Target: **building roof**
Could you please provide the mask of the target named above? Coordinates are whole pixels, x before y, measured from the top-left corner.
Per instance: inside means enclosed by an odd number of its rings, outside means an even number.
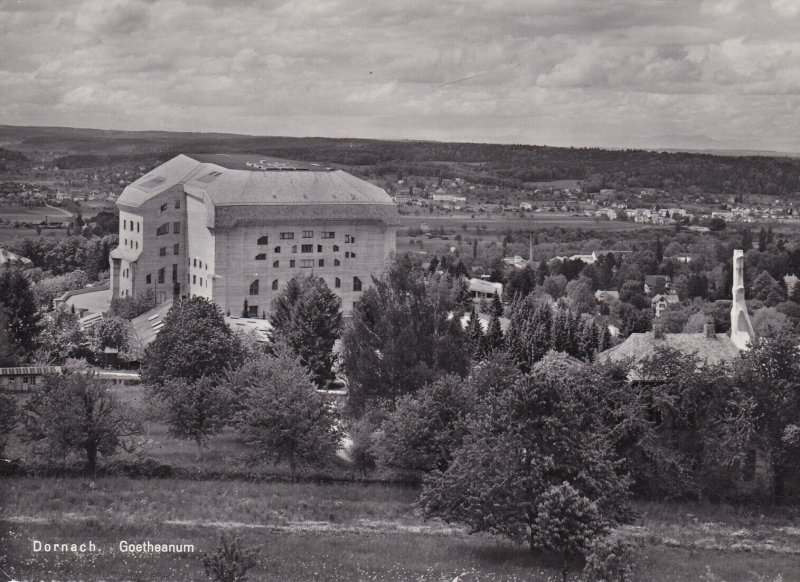
[[[150,344],[164,325],[164,320],[167,313],[173,305],[173,300],[170,299],[141,315],[131,320],[133,332],[143,347]],[[268,320],[264,319],[235,317],[236,316],[225,316],[225,320],[232,331],[256,332],[258,342],[270,342],[270,334],[272,327]]]
[[[32,267],[33,265],[32,261],[28,258],[4,249],[0,248],[0,268],[2,268],[13,265],[18,265],[25,269]]]
[[[136,208],[164,191],[175,188],[201,198],[216,210],[216,223],[208,226],[230,226],[244,220],[289,220],[298,218],[297,212],[304,213],[299,218],[369,219],[391,224],[396,224],[396,204],[383,189],[340,170],[336,170],[320,165],[255,155],[199,154],[181,154],[149,172],[126,187],[117,202],[121,206]],[[323,208],[322,212],[314,212],[314,208]]]
[[[62,370],[61,366],[33,366],[29,367],[0,367],[0,376],[36,375],[44,375],[61,374]]]
[[[687,356],[693,354],[702,362],[714,365],[733,361],[739,355],[740,351],[733,343],[728,335],[718,333],[708,338],[705,333],[666,333],[660,338],[655,337],[652,331],[644,333],[633,333],[625,341],[618,345],[598,354],[597,361],[617,362],[630,361],[632,366],[632,377],[636,376],[635,369],[641,361],[654,355],[658,347],[668,347],[679,351]]]
[[[477,278],[470,278],[468,284],[470,291],[491,294],[497,294],[502,296],[503,291],[503,287],[502,283],[494,282]]]

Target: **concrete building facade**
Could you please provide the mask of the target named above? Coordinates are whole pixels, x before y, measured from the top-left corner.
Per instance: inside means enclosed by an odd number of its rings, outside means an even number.
[[[176,297],[199,296],[214,300],[227,313],[240,316],[246,299],[251,318],[269,314],[271,302],[288,280],[297,273],[312,273],[323,278],[341,298],[344,314],[349,314],[354,303],[371,282],[371,275],[379,275],[395,248],[397,217],[396,205],[384,190],[346,173],[317,165],[251,155],[206,154],[177,156],[130,184],[116,202],[120,210],[120,245],[110,253],[112,297],[134,296],[148,289],[155,290],[159,303]]]

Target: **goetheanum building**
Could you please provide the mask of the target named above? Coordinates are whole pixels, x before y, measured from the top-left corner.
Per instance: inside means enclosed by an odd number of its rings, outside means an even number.
[[[199,296],[214,300],[224,311],[239,315],[246,299],[251,318],[269,312],[271,301],[291,277],[298,273],[312,273],[323,278],[341,298],[345,315],[371,280],[371,275],[378,275],[395,249],[397,216],[396,205],[384,190],[345,172],[318,165],[252,155],[179,155],[128,185],[117,202],[120,212],[119,246],[110,253],[112,297],[134,296],[148,289],[155,289],[159,302],[178,297]]]

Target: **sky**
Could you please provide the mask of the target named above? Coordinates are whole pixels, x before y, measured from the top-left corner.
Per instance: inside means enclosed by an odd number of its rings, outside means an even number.
[[[800,0],[287,0],[0,0],[0,124],[65,126],[134,130],[207,131],[251,134],[516,143],[568,146],[766,149],[800,152]]]

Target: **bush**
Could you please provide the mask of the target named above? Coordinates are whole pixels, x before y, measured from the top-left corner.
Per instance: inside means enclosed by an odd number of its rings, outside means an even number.
[[[145,459],[138,459],[130,461],[126,460],[115,461],[107,466],[107,471],[112,474],[123,474],[128,477],[135,478],[164,478],[172,476],[172,466],[162,463],[150,458]]]
[[[243,582],[247,581],[246,572],[257,564],[256,551],[242,548],[240,540],[236,535],[223,532],[220,537],[220,541],[216,551],[213,555],[204,555],[203,563],[206,574],[213,582]]]
[[[587,581],[594,582],[630,582],[634,580],[632,567],[634,562],[633,547],[628,541],[613,535],[595,540],[589,548],[583,573]]]

